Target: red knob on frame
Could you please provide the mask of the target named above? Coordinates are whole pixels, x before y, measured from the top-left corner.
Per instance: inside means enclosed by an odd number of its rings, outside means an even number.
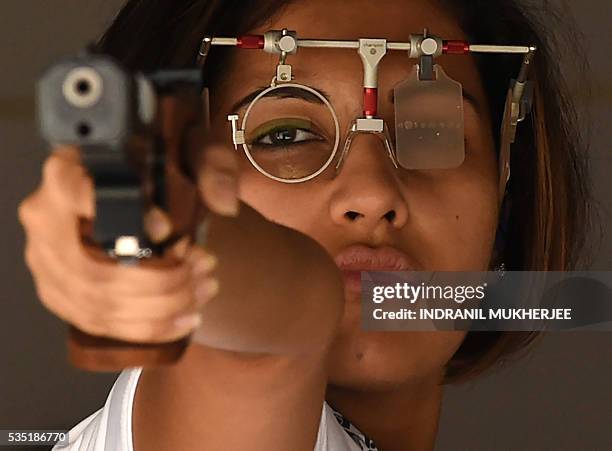
[[[469,53],[469,43],[462,41],[453,41],[443,41],[443,54],[464,54]]]
[[[264,49],[264,36],[258,35],[246,35],[238,38],[237,47],[243,49]]]
[[[364,116],[368,117],[372,116],[376,116],[377,112],[377,88],[364,88]]]

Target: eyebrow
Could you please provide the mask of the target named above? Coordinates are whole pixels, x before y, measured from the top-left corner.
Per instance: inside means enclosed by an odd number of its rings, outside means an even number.
[[[323,104],[322,100],[314,94],[306,90],[294,87],[285,87],[287,88],[273,90],[265,96],[266,98],[270,97],[277,98],[295,98],[300,99],[317,104]],[[257,89],[241,99],[232,105],[232,112],[236,112],[252,102],[259,95],[266,90],[270,88],[270,86],[265,86]],[[320,89],[316,90],[330,103],[330,95]]]
[[[323,104],[320,98],[311,92],[295,87],[285,87],[287,88],[274,90],[264,97],[283,98],[295,98],[300,99],[317,104]],[[231,111],[236,112],[248,105],[265,90],[270,88],[270,86],[263,86],[250,93],[231,106]],[[462,96],[464,100],[471,104],[479,115],[481,110],[480,104],[475,96],[468,92],[462,89]],[[331,103],[331,96],[321,89],[316,89],[327,101]],[[390,103],[394,105],[394,91],[390,89],[389,98]]]
[[[481,110],[480,104],[476,97],[470,93],[462,89],[462,94],[463,100],[468,102],[468,103],[472,105],[477,114],[480,114]],[[394,93],[392,90],[389,95],[389,100],[391,104],[394,104]]]

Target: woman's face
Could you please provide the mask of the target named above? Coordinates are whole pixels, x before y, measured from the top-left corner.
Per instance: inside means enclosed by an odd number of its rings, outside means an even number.
[[[462,83],[465,92],[475,99],[475,104],[464,101],[466,144],[465,162],[459,168],[440,170],[408,170],[394,167],[381,141],[373,135],[359,135],[354,141],[340,171],[329,170],[321,176],[303,183],[284,184],[265,177],[252,166],[242,152],[241,198],[271,220],[300,231],[318,241],[335,258],[349,246],[362,245],[373,248],[392,247],[402,252],[411,270],[488,270],[497,223],[497,161],[485,95],[474,61],[468,56],[443,56],[438,60],[450,77]],[[402,333],[361,331],[359,292],[347,283],[345,312],[340,332],[332,349],[330,384],[362,389],[385,389],[402,384],[416,384],[441,377],[443,368],[463,340],[465,332],[418,332]],[[260,34],[269,29],[289,28],[304,38],[351,39],[378,37],[394,41],[408,41],[410,33],[420,33],[425,28],[446,39],[465,39],[464,34],[455,21],[430,0],[372,1],[310,0],[296,2],[263,27],[251,32]],[[329,96],[339,118],[341,131],[347,131],[352,120],[362,114],[363,68],[356,50],[307,49],[289,57],[295,81],[323,91]],[[232,64],[224,69],[223,82],[212,95],[214,134],[231,145],[227,114],[236,102],[269,83],[275,73],[278,56],[258,51],[238,50]],[[383,58],[379,75],[379,115],[393,125],[392,88],[407,77],[415,62],[403,52],[393,51]]]

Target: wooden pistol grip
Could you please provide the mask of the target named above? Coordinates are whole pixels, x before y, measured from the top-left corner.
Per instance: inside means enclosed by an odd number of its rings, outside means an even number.
[[[142,344],[123,341],[90,335],[70,325],[68,341],[68,348],[69,360],[72,365],[80,369],[97,372],[115,372],[132,367],[153,367],[175,363],[181,358],[189,341],[188,337],[169,343]]]

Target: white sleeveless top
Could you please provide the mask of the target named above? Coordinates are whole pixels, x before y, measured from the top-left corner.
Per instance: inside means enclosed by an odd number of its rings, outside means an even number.
[[[141,367],[122,371],[116,381],[103,407],[82,421],[68,432],[69,442],[63,446],[57,445],[51,451],[133,451],[132,434],[132,414],[133,402],[139,377],[141,373]],[[377,451],[374,443],[362,434],[359,430],[328,404],[324,402],[314,451]]]

